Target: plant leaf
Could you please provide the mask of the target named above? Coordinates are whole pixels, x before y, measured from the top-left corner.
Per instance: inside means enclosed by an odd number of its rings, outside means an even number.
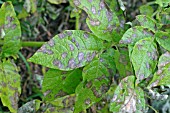
[[[21,36],[21,30],[19,21],[16,16],[13,6],[11,2],[6,2],[1,6],[0,13],[0,31],[3,31],[4,33],[3,37],[1,38],[4,38],[4,44],[3,44],[1,56],[3,57],[7,57],[16,55],[20,48],[21,48],[20,39],[19,39]]]
[[[105,3],[104,0],[74,0],[74,5],[82,9],[88,14],[88,19],[87,17],[86,22],[92,32],[99,38],[103,40],[112,41],[118,42],[120,39],[119,33],[116,33],[119,31],[118,26],[119,26],[119,22],[118,18],[115,13],[111,11]]]
[[[118,50],[115,50],[115,54],[114,57],[116,65],[116,69],[118,70],[120,77],[121,80],[123,78],[130,75],[133,75],[133,71],[131,63],[129,57],[129,53],[127,47],[120,47],[122,48],[118,48]]]
[[[48,102],[53,105],[53,107],[49,107],[45,112],[46,113],[73,113],[75,101],[75,94],[70,94],[72,95],[63,96],[65,97],[58,98],[53,101]]]
[[[82,77],[81,74],[82,76],[82,71],[80,69],[76,69],[72,71],[64,72],[59,70],[51,69],[45,74],[45,76],[43,80],[42,90],[44,94],[44,99],[47,101],[52,101],[59,97],[64,96],[68,94],[72,94],[74,93],[77,86],[81,81]]]
[[[137,18],[136,19],[140,24],[142,26],[149,29],[150,30],[152,30],[154,32],[157,30],[156,21],[153,19],[145,15],[139,15],[135,17]]]
[[[53,4],[57,4],[66,3],[68,1],[64,0],[49,0],[47,1]]]
[[[20,81],[20,75],[18,74],[18,70],[15,64],[9,60],[3,60],[3,62],[0,62],[0,97],[3,104],[3,105],[8,107],[11,112],[17,112],[18,107],[19,95],[21,94]]]
[[[87,64],[92,61],[92,60],[103,46],[102,41],[95,36],[87,32],[82,31],[78,30],[69,30],[68,31],[64,31],[64,32],[59,34],[54,37],[49,41],[42,46],[28,61],[30,61],[47,67],[55,69],[64,70],[66,71],[85,66]]]
[[[152,31],[148,30],[148,29],[141,26],[137,26],[133,27],[127,30],[124,34],[121,40],[120,39],[120,44],[129,44],[133,45],[138,41],[144,38],[150,37],[154,36],[153,35]]]
[[[111,78],[116,72],[115,68],[114,70],[115,65],[113,59],[111,61],[111,57],[108,54],[108,57],[107,54],[104,54],[103,56],[102,54],[100,58],[96,58],[88,65],[83,69],[83,82],[79,84],[77,88],[76,89],[76,98],[75,109],[75,113],[78,113],[86,109],[95,103],[100,101],[105,94],[108,90],[111,82]],[[109,57],[110,57],[110,59],[108,59]]]
[[[143,90],[139,87],[136,87],[135,89],[134,84],[135,80],[135,76],[129,76],[121,80],[120,84],[118,86],[115,91],[112,99],[111,100],[110,107],[110,111],[114,113],[144,113],[145,107],[145,103],[144,94]]]
[[[141,5],[139,9],[141,14],[146,15],[151,17],[152,16],[154,11],[152,7],[148,5],[142,5],[142,7]]]
[[[170,31],[169,33],[167,32],[160,31],[156,32],[155,36],[158,43],[165,49],[169,51],[170,51]]]
[[[136,83],[137,84],[141,82],[139,81],[141,81],[148,77],[152,74],[156,67],[158,55],[157,48],[156,44],[154,43],[152,38],[145,38],[143,39],[142,39],[136,43],[134,47],[132,52],[131,59],[135,72],[137,78]]]
[[[27,102],[27,103],[23,105],[19,108],[17,113],[29,113],[27,112],[32,113],[38,112],[37,111],[40,107],[41,101],[36,99],[37,100],[33,100],[29,102]]]
[[[157,73],[156,71],[152,80],[149,84],[148,86],[151,87],[159,86],[161,85],[170,86],[170,78],[169,80],[170,72],[170,54],[169,52],[165,52],[167,53],[162,54],[159,59],[158,65],[158,69]]]

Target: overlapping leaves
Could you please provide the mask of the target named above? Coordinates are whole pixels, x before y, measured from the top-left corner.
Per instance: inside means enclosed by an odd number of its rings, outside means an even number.
[[[18,106],[19,96],[21,92],[20,83],[20,75],[18,74],[18,70],[15,64],[9,60],[3,60],[3,62],[0,62],[0,97],[3,104],[3,105],[8,107],[11,112],[17,112]]]
[[[101,58],[96,58],[88,65],[83,69],[83,82],[79,84],[77,88],[76,89],[76,98],[75,109],[75,113],[77,113],[82,111],[85,109],[86,109],[95,103],[100,101],[105,94],[108,90],[110,85],[111,79],[115,73],[115,65],[113,60],[111,56],[110,59],[108,54],[104,54],[106,55],[102,55]]]
[[[59,34],[54,37],[49,41],[42,46],[29,60],[30,61],[50,68],[64,70],[72,70],[76,68],[82,67],[91,62],[96,55],[103,47],[102,41],[95,36],[87,32],[82,31],[78,30],[69,30]]]
[[[170,78],[169,80],[170,74],[170,53],[168,52],[164,53],[164,54],[160,56],[158,64],[158,71],[156,72],[155,73],[153,78],[151,82],[150,83],[149,87],[153,87],[162,85],[169,86],[170,86]]]
[[[82,78],[81,71],[80,69],[76,69],[72,71],[65,72],[53,69],[50,69],[45,75],[44,80],[43,78],[43,83],[42,87],[43,86],[42,90],[44,94],[44,99],[47,101],[52,101],[56,99],[57,98],[67,95],[75,93],[75,90],[77,86],[81,81]]]
[[[135,113],[133,112],[138,113],[143,113],[145,109],[145,104],[144,93],[140,87],[135,87],[134,83],[135,81],[135,76],[129,76],[121,80],[120,84],[119,84],[114,93],[113,97],[111,101],[110,107],[110,111],[114,113]]]
[[[86,21],[90,29],[95,35],[104,40],[111,41],[119,41],[120,37],[118,33],[117,34],[119,23],[119,22],[118,18],[115,13],[111,11],[105,3],[104,0],[73,0],[75,5],[84,10],[88,15],[88,17]]]
[[[5,2],[2,6],[0,10],[0,30],[1,38],[5,39],[4,40],[3,46],[2,49],[1,57],[7,57],[16,55],[18,51],[21,47],[20,40],[21,35],[21,31],[20,24],[17,18],[13,7],[11,2]]]

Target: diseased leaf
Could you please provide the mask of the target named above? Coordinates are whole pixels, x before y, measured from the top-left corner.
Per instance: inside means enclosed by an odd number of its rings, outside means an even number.
[[[8,107],[10,111],[15,113],[16,112],[17,112],[18,107],[19,95],[21,94],[20,79],[20,75],[18,74],[18,70],[15,64],[9,60],[3,60],[3,62],[0,62],[0,97],[3,104],[3,105]]]
[[[66,3],[68,1],[66,0],[49,0],[47,1],[53,4],[57,4]]]
[[[136,84],[141,83],[139,82],[150,76],[154,71],[156,67],[158,55],[157,48],[156,44],[154,43],[152,38],[145,38],[143,39],[142,39],[136,43],[134,47],[132,52],[131,59],[135,72],[136,78],[137,76]]]
[[[154,11],[152,7],[148,5],[142,5],[142,7],[141,5],[139,9],[141,14],[146,15],[151,17],[152,16]]]
[[[156,32],[155,36],[157,41],[159,44],[160,45],[165,49],[169,51],[170,51],[170,31],[169,33],[167,32],[160,31]]]
[[[55,99],[69,94],[73,94],[74,93],[77,86],[81,81],[82,77],[82,71],[79,69],[74,69],[76,70],[66,72],[52,69],[50,69],[45,75],[45,76],[43,80],[42,90],[44,94],[44,99],[47,101],[51,101],[55,100]]]
[[[167,28],[170,23],[170,8],[166,8],[164,9],[163,9],[159,16],[159,18],[162,20],[160,20],[162,24],[167,25]],[[163,30],[165,30],[164,28]]]
[[[75,101],[75,94],[70,94],[72,95],[63,96],[65,97],[58,98],[53,101],[52,101],[49,103],[53,105],[53,107],[49,107],[45,112],[46,113],[73,113]]]
[[[17,53],[21,47],[20,40],[19,38],[21,37],[21,31],[20,24],[17,18],[13,7],[11,2],[6,2],[1,6],[0,13],[0,31],[3,31],[4,34],[2,38],[4,39],[4,43],[3,43],[1,56],[4,58],[5,57],[13,56],[17,54]]]
[[[82,9],[88,14],[88,18],[86,20],[87,24],[92,32],[99,38],[103,40],[112,41],[118,42],[120,39],[119,33],[116,32],[119,32],[119,22],[118,18],[115,13],[111,11],[105,3],[104,0],[74,0],[74,5]]]
[[[133,45],[138,41],[144,38],[151,37],[153,36],[153,32],[149,30],[148,29],[141,26],[136,26],[134,27],[133,27],[127,30],[124,34],[121,40],[120,41],[121,44],[129,44]]]
[[[112,58],[108,59],[111,56],[107,56],[106,54],[104,55],[102,55],[101,58],[96,58],[88,65],[83,69],[83,82],[79,84],[77,88],[76,89],[76,98],[75,109],[75,113],[78,113],[88,108],[95,103],[100,101],[105,94],[108,90],[111,82],[111,78],[112,78],[116,71],[114,68],[114,62]]]
[[[27,103],[23,105],[19,108],[17,113],[36,113],[37,111],[40,107],[40,105],[41,101],[39,100],[33,100],[29,102],[27,102]]]
[[[170,78],[169,80],[170,74],[170,53],[168,52],[164,53],[164,54],[160,56],[158,64],[158,69],[157,73],[156,71],[152,80],[149,84],[149,87],[153,87],[162,85],[169,86],[170,88]]]
[[[102,41],[95,36],[87,32],[82,31],[78,30],[69,30],[59,34],[54,37],[49,41],[42,46],[29,60],[30,61],[50,68],[68,71],[68,70],[72,70],[76,68],[82,67],[91,62],[96,55],[103,46]]]
[[[144,94],[143,90],[139,87],[135,87],[134,83],[135,81],[135,76],[129,76],[123,79],[122,80],[118,86],[115,91],[112,99],[111,100],[110,107],[110,111],[114,113],[144,113],[145,107],[145,103]]]
[[[120,77],[121,80],[123,78],[130,75],[133,75],[133,71],[131,63],[129,57],[129,53],[127,47],[120,47],[122,48],[118,48],[118,50],[115,50],[115,54],[114,57],[116,65],[116,69],[118,70]]]
[[[145,15],[139,15],[135,17],[137,18],[136,19],[140,24],[142,26],[149,29],[150,30],[152,30],[154,32],[157,30],[156,21],[153,19]]]

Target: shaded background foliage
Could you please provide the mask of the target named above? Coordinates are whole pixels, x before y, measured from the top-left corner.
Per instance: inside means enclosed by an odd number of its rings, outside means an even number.
[[[53,2],[53,0],[11,0],[13,4],[19,20],[20,20],[22,33],[22,41],[47,41],[57,34],[65,30],[69,30],[76,29],[76,20],[75,15],[77,14],[73,11],[76,10],[71,6],[67,0],[62,0],[57,4]],[[38,48],[23,47],[21,51],[22,55],[19,55],[21,59],[17,59],[16,63],[20,69],[21,81],[22,91],[21,95],[19,99],[19,107],[26,103],[30,101],[33,106],[36,102],[30,100],[37,99],[42,100],[43,95],[41,91],[42,81],[43,76],[48,69],[42,66],[31,63],[27,64],[24,60],[30,58],[35,52]],[[151,7],[143,5],[149,2],[152,2],[152,0],[122,0],[126,8],[124,15],[126,15],[126,20],[121,23],[125,23],[134,20],[136,16],[140,13],[146,14],[148,15],[152,15],[154,11],[158,6],[154,5]],[[121,58],[119,59],[114,58],[115,63],[119,63],[120,60],[122,60],[122,66],[116,67],[122,76],[126,75],[131,75],[131,64],[123,64],[123,59],[128,59],[126,55],[126,48],[119,48],[120,53],[114,53]],[[79,28],[86,31],[90,31],[85,22],[87,15],[84,11],[80,15]],[[168,102],[159,101],[151,100],[147,103],[149,103],[157,109],[160,109],[163,103],[167,104]],[[88,109],[88,112],[96,112],[95,107],[105,106],[106,104],[102,105],[106,102],[103,98],[103,104],[101,101]],[[51,105],[47,105],[43,102],[39,111],[43,111],[47,107],[49,111],[55,109]],[[5,107],[0,104],[0,111],[8,111],[7,107]],[[123,66],[127,71],[123,72],[121,70]],[[107,4],[111,3],[111,0],[106,0]],[[5,2],[5,0],[1,0],[0,3]],[[125,7],[120,5],[122,9]],[[74,98],[73,94],[70,98]],[[64,106],[69,108],[71,106],[67,105],[69,106]],[[118,18],[122,18],[121,16]],[[124,27],[128,27],[128,25]],[[144,10],[147,9],[147,11]],[[152,110],[149,111],[152,112]]]

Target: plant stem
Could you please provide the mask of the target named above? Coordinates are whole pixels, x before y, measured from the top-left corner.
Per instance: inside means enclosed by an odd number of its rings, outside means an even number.
[[[46,42],[41,42],[31,41],[22,41],[21,43],[22,47],[40,47]],[[4,43],[4,41],[2,40],[0,40],[0,45],[1,47]]]
[[[80,16],[78,12],[76,15],[76,23],[75,27],[77,28],[74,29],[79,30],[79,22]]]
[[[30,41],[24,41],[26,42],[21,42],[23,48],[24,47],[40,47],[46,42],[42,42]]]

